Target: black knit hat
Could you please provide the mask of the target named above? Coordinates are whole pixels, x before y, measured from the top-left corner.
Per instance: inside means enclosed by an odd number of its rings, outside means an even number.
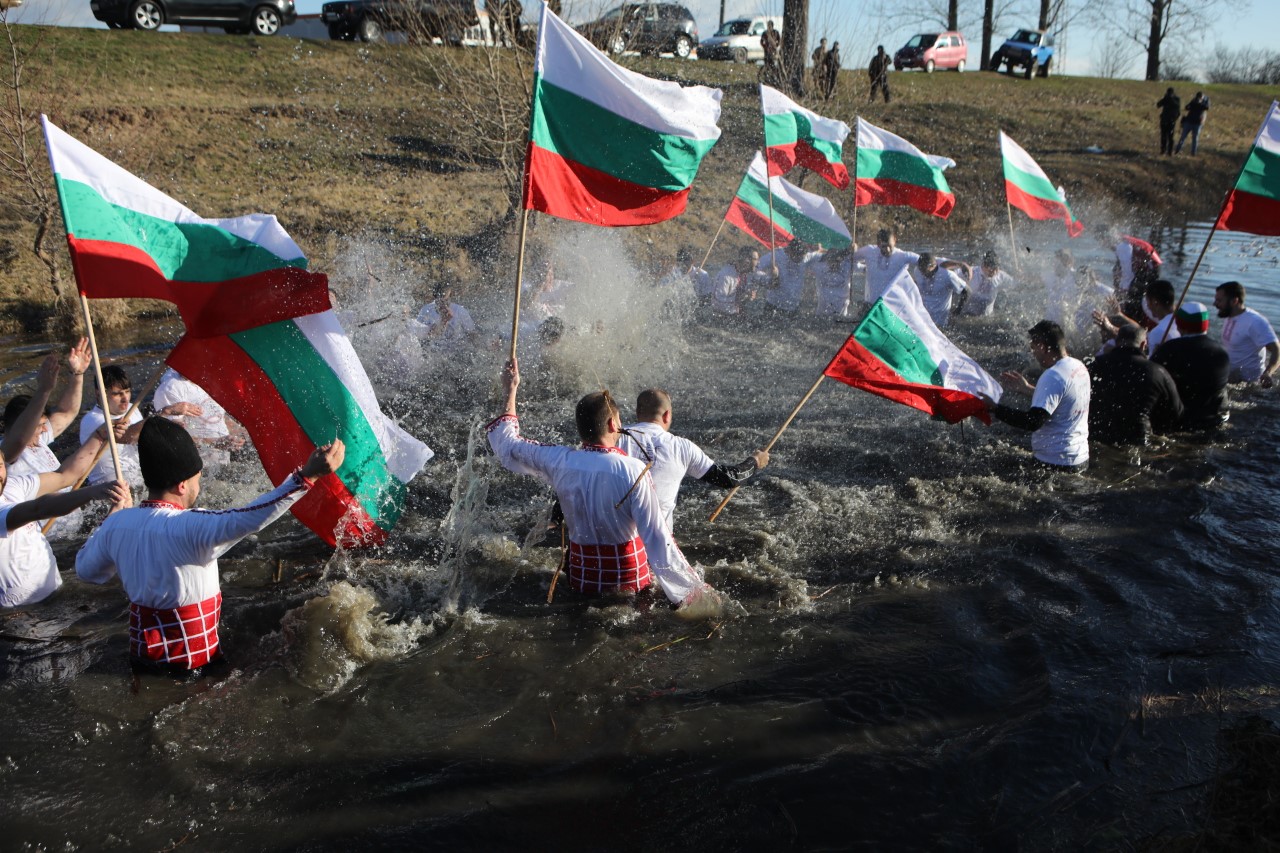
[[[144,482],[149,490],[156,491],[164,490],[192,477],[203,469],[203,463],[193,439],[182,426],[160,416],[153,416],[146,421],[140,433],[138,443],[139,460]]]

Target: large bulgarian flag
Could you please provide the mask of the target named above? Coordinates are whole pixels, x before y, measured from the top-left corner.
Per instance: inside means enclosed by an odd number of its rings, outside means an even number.
[[[796,239],[809,244],[820,244],[826,248],[843,248],[851,245],[851,235],[828,199],[795,186],[783,178],[767,176],[765,157],[758,151],[742,181],[726,215],[726,220],[767,246],[784,246]],[[770,217],[770,205],[766,183],[772,187],[772,221]]]
[[[1224,206],[1215,224],[1216,229],[1238,231],[1267,236],[1280,236],[1280,104],[1273,102],[1235,185],[1225,201]]]
[[[688,191],[702,160],[718,139],[721,91],[703,86],[682,87],[678,83],[654,80],[618,66],[543,5],[536,55],[533,100],[522,206],[567,219],[605,226],[645,225],[667,220],[685,211]]]
[[[1065,194],[1052,183],[1046,174],[1029,154],[1000,130],[1000,140],[1007,198],[1010,205],[1022,211],[1035,220],[1060,220],[1065,223],[1069,237],[1078,237],[1085,227],[1072,214],[1065,200]]]
[[[859,206],[875,204],[908,206],[925,213],[945,219],[954,207],[955,199],[943,174],[944,170],[955,165],[952,159],[924,153],[904,139],[869,123],[860,117],[857,121],[857,145],[855,187],[855,204]]]
[[[434,453],[382,413],[361,363],[330,308],[326,276],[306,271],[306,258],[273,215],[255,214],[223,220],[206,220],[44,120],[44,131],[80,292],[91,298],[136,297],[163,299],[176,304],[187,330],[166,363],[199,385],[247,428],[270,479],[278,485],[317,447],[338,438],[346,444],[346,458],[340,470],[316,482],[292,512],[327,543],[378,544],[403,511],[406,485]]]
[[[761,103],[764,120],[764,136],[770,175],[782,176],[798,165],[814,171],[839,190],[847,188],[850,181],[848,171],[842,161],[842,146],[851,129],[842,121],[824,117],[804,108],[773,87],[760,84]]]
[[[980,392],[998,401],[1002,390],[998,382],[949,340],[933,323],[908,272],[904,270],[886,289],[824,371],[825,376],[943,418],[952,423],[974,415],[989,425],[990,417],[986,404],[974,394]]]

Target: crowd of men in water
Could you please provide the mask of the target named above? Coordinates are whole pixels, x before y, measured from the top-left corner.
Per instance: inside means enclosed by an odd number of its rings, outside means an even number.
[[[15,396],[4,407],[0,467],[0,608],[45,601],[63,582],[47,536],[74,536],[85,526],[97,525],[75,560],[80,579],[102,584],[118,576],[130,601],[130,658],[133,668],[173,675],[197,673],[222,660],[218,634],[222,600],[216,559],[233,544],[277,519],[319,478],[340,468],[345,454],[341,441],[317,448],[282,485],[233,512],[195,511],[204,472],[215,474],[246,441],[245,433],[201,388],[170,369],[161,378],[146,418],[133,401],[131,378],[117,365],[102,370],[111,421],[96,405],[80,418],[80,448],[60,461],[49,446],[80,417],[84,376],[92,362],[84,340],[64,354],[49,355],[38,369],[34,393]],[[1234,382],[1270,387],[1280,362],[1280,345],[1268,319],[1245,305],[1245,288],[1236,281],[1218,284],[1212,306],[1224,322],[1221,342],[1209,338],[1210,308],[1201,302],[1178,302],[1173,284],[1160,276],[1160,260],[1151,244],[1115,233],[1100,235],[1114,254],[1110,283],[1060,250],[1042,276],[1045,316],[1028,330],[1030,353],[1042,371],[1034,380],[1015,370],[1002,373],[1003,400],[986,400],[992,416],[1030,433],[1034,464],[1050,471],[1079,471],[1088,466],[1090,442],[1145,446],[1154,434],[1214,431],[1227,420],[1227,388]],[[501,373],[507,404],[487,429],[494,452],[505,468],[542,479],[557,493],[565,524],[564,568],[570,586],[585,594],[635,594],[654,584],[685,614],[705,614],[727,603],[681,553],[673,534],[677,493],[687,477],[730,489],[744,483],[769,463],[769,453],[759,449],[737,464],[717,463],[692,442],[671,432],[674,404],[661,388],[641,391],[629,426],[608,391],[586,395],[574,410],[581,445],[573,448],[542,444],[522,437],[517,407],[520,366],[511,358]],[[737,323],[797,316],[810,297],[817,317],[844,318],[854,314],[854,271],[863,272],[862,307],[870,306],[902,275],[910,276],[933,323],[945,330],[955,318],[989,317],[1016,283],[993,250],[985,252],[977,264],[899,249],[894,234],[884,229],[874,245],[826,251],[796,241],[767,254],[744,248],[713,272],[695,266],[688,251],[680,251],[657,285],[675,296],[687,287],[708,322]],[[455,346],[479,339],[475,321],[443,283],[405,330],[430,346]],[[565,330],[560,316],[572,286],[548,268],[534,280],[528,311],[540,345],[552,345]],[[1069,353],[1068,342],[1096,329],[1097,351],[1083,360]],[[119,447],[120,483],[111,457],[100,454],[110,428]],[[95,501],[110,507],[105,521],[89,521],[81,511]],[[132,489],[144,488],[148,499],[133,508]],[[1019,393],[1031,398],[1025,408],[1008,404]],[[55,398],[64,361],[68,376]]]

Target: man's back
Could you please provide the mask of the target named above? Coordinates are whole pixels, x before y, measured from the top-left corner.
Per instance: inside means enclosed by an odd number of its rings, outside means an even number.
[[[1152,431],[1162,432],[1173,428],[1181,416],[1183,407],[1173,380],[1165,369],[1152,362],[1139,352],[1126,348],[1116,348],[1098,358],[1091,366],[1091,395],[1089,407],[1089,434],[1092,439],[1119,445],[1145,445]]]
[[[1164,342],[1155,351],[1151,359],[1166,369],[1174,380],[1184,407],[1182,426],[1193,429],[1216,427],[1225,421],[1227,404],[1226,390],[1230,369],[1230,358],[1223,347],[1203,334],[1185,336]]]
[[[669,433],[659,425],[651,422],[641,422],[628,426],[618,445],[630,456],[644,462],[653,462],[650,471],[656,491],[660,508],[669,528],[673,528],[673,514],[684,477],[701,478],[716,464],[692,441]]]

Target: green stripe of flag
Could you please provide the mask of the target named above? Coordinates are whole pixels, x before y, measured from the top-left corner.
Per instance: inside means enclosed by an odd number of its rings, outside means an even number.
[[[1236,186],[1237,189],[1272,200],[1280,200],[1280,155],[1255,145],[1250,154]]]
[[[882,149],[872,149],[860,147],[857,150],[857,176],[859,180],[881,178],[888,178],[905,183],[949,193],[950,189],[941,170],[934,168],[928,161],[904,152]]]
[[[797,123],[793,114],[789,113],[782,114],[764,114],[764,123],[765,143],[767,147],[793,144],[797,142],[799,138]]]
[[[827,248],[842,248],[850,244],[850,239],[843,234],[833,230],[781,200],[775,195],[773,201],[773,220],[777,226],[804,242],[812,244],[821,244]],[[770,208],[767,187],[747,175],[740,185],[737,196],[767,219]]]
[[[853,337],[908,382],[927,385],[943,386],[943,378],[938,365],[931,357],[928,349],[910,326],[899,317],[881,300],[874,305],[859,325]]]
[[[539,147],[569,160],[641,186],[668,191],[678,191],[690,187],[703,156],[715,145],[716,139],[699,140],[658,132],[630,121],[588,100],[536,77],[530,139]],[[561,118],[549,120],[549,116]]]
[[[1056,187],[1050,181],[1043,177],[1031,174],[1019,169],[1006,160],[1004,164],[1004,170],[1005,178],[1029,195],[1055,202],[1063,203]]]
[[[346,458],[337,474],[375,523],[385,531],[393,528],[403,509],[407,487],[389,472],[380,445],[361,408],[345,386],[294,322],[290,320],[235,333],[231,337],[268,376],[310,440],[318,447],[340,437],[346,446]]]
[[[306,268],[306,258],[285,260],[256,244],[215,225],[200,223],[179,223],[154,217],[107,201],[93,188],[81,182],[55,177],[65,213],[67,232],[82,240],[98,240],[125,244],[138,248],[152,258],[164,276],[172,281],[217,282],[244,277],[287,266]]]

